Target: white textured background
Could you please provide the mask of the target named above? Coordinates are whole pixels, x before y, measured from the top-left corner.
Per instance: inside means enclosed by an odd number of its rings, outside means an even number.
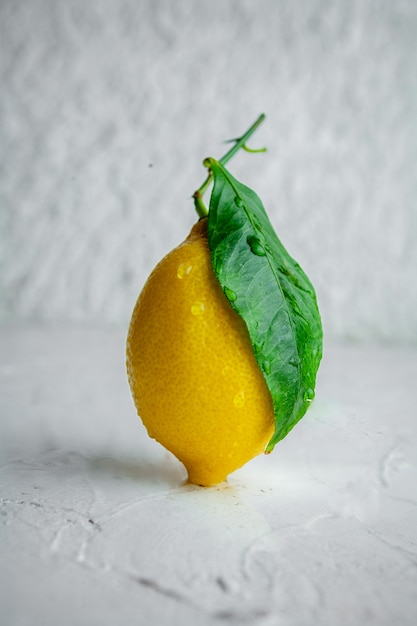
[[[417,2],[413,0],[297,0],[105,0],[0,0],[0,162],[2,319],[126,324],[137,295],[153,265],[186,235],[195,218],[189,197],[206,175],[200,161],[207,155],[218,157],[226,150],[221,141],[242,133],[263,110],[268,119],[250,143],[254,146],[268,145],[267,155],[240,154],[229,166],[235,175],[258,191],[284,244],[309,274],[317,290],[327,337],[417,343]]]

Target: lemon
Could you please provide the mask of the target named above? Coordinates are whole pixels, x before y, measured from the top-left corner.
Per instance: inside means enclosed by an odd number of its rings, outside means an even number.
[[[247,328],[241,317],[233,310],[212,269],[207,238],[207,219],[203,218],[195,224],[186,240],[163,258],[150,275],[138,299],[131,318],[127,341],[127,368],[130,387],[137,411],[149,434],[178,458],[185,465],[190,483],[206,486],[217,484],[225,480],[229,474],[263,452],[274,431],[274,415],[272,399],[263,375],[255,359]]]

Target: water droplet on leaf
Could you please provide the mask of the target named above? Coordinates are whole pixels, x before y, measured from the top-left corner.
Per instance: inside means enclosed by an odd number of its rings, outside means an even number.
[[[245,206],[243,200],[238,196],[237,195],[234,199],[234,201],[237,207],[242,208]]]
[[[263,349],[263,344],[258,342],[255,342],[252,344],[255,355],[261,354]]]
[[[216,274],[218,275],[221,273],[223,266],[222,261],[217,258],[215,258],[213,262],[213,268]]]
[[[237,294],[231,289],[225,286],[223,289],[224,292],[227,298],[230,302],[232,302],[236,301],[237,297]]]
[[[268,360],[264,360],[262,364],[262,369],[264,370],[265,374],[269,375],[271,372],[271,362]]]
[[[266,254],[265,250],[263,246],[257,237],[253,235],[251,235],[247,237],[247,242],[251,250],[251,252],[257,256],[265,256]]]
[[[261,231],[262,229],[262,225],[260,221],[256,215],[253,215],[252,217],[253,223],[257,229],[257,230]]]
[[[311,387],[304,392],[303,400],[307,402],[312,402],[315,396],[315,393],[313,389]]]

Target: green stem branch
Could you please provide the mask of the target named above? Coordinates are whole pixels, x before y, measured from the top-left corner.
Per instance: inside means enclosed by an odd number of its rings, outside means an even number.
[[[239,149],[243,149],[249,152],[263,152],[267,149],[263,148],[257,150],[251,149],[246,146],[247,141],[265,119],[265,114],[261,114],[246,132],[239,138],[231,140],[235,142],[232,148],[218,161],[224,166],[236,153]],[[200,218],[208,215],[208,210],[203,201],[203,196],[212,181],[213,175],[211,171],[209,170],[208,176],[198,190],[193,194],[195,209]],[[207,165],[207,159],[205,159],[204,164]]]

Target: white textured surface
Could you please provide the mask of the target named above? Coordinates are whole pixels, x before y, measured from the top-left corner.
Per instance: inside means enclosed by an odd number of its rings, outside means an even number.
[[[415,417],[416,350],[328,346],[320,375],[316,399],[307,415],[269,457],[259,457],[231,476],[228,483],[210,490],[183,485],[184,468],[147,436],[135,414],[128,392],[124,367],[124,334],[102,330],[4,328],[0,335],[2,345],[1,494],[2,581],[0,586],[2,623],[12,626],[106,626],[124,624],[171,626],[250,624],[254,626],[414,626],[417,619],[417,433]]]
[[[107,321],[125,325],[139,290],[153,265],[184,237],[195,218],[189,197],[205,176],[200,162],[206,155],[221,156],[223,140],[243,132],[262,110],[269,119],[253,140],[252,146],[268,144],[269,155],[239,155],[231,165],[233,172],[259,192],[284,243],[310,275],[317,288],[327,336],[415,342],[417,335],[417,245],[417,3],[413,0],[297,0],[218,0],[106,0],[98,3],[81,0],[2,0],[0,7],[0,54],[1,232],[2,317],[16,319]]]

